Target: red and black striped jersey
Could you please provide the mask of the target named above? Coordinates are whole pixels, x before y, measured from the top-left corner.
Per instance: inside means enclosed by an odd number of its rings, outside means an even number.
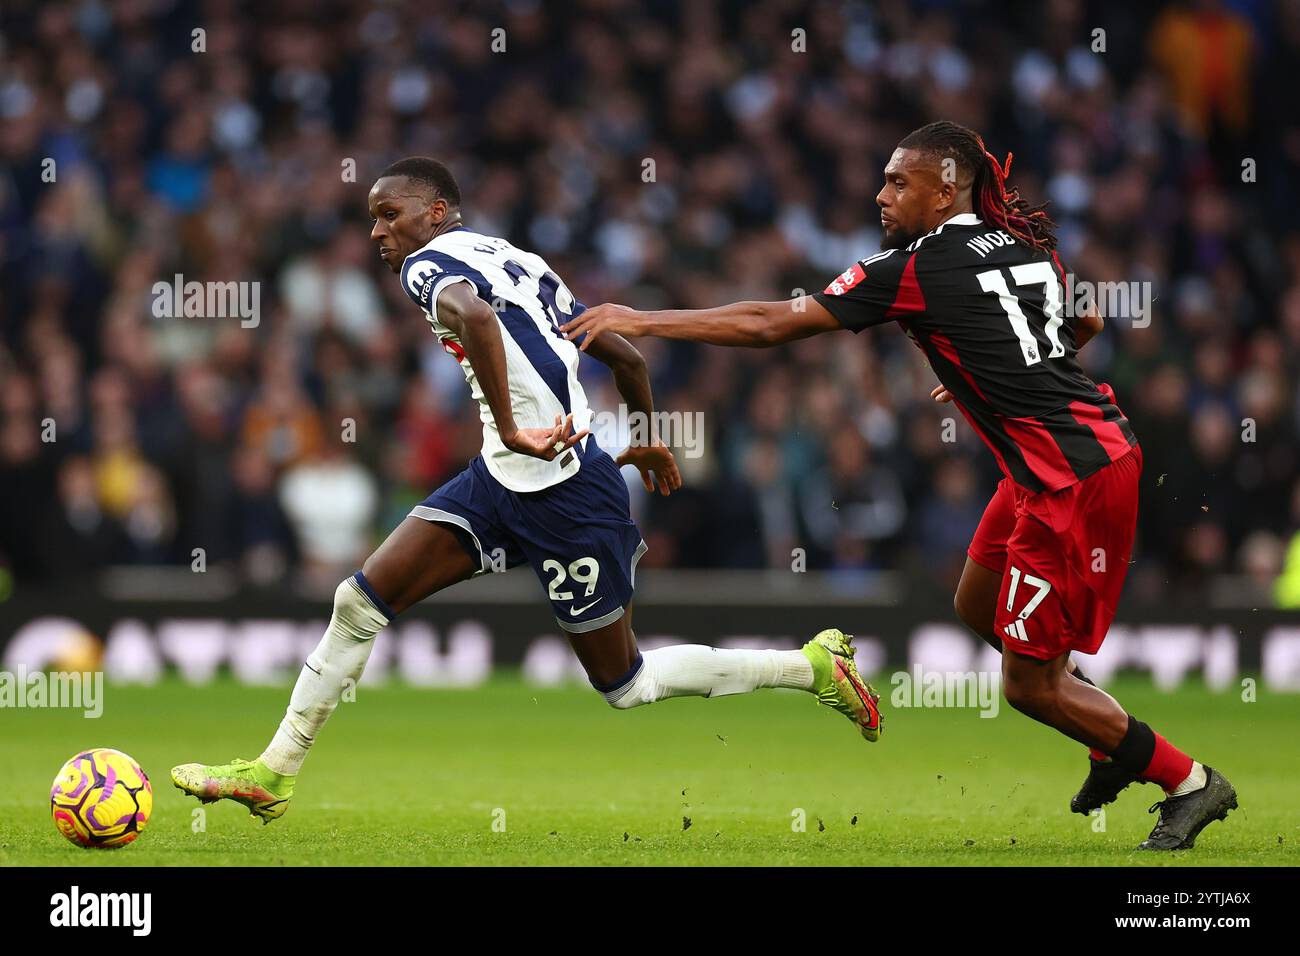
[[[1005,475],[1032,492],[1067,487],[1126,454],[1138,442],[1107,385],[1098,386],[1083,372],[1076,359],[1074,314],[1065,301],[1066,276],[1057,256],[1016,242],[1009,234],[969,213],[957,215],[904,249],[891,250],[856,263],[813,297],[846,328],[856,332],[895,319],[926,355],[940,382],[952,393],[964,416],[992,451]]]

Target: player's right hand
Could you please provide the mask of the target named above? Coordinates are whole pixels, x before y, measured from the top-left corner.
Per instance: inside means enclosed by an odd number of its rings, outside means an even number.
[[[944,385],[938,385],[931,391],[931,396],[936,402],[945,403],[953,401],[954,395]]]
[[[554,428],[533,428],[517,429],[510,435],[502,434],[501,438],[504,445],[512,451],[549,461],[554,459],[557,455],[576,444],[590,433],[590,428],[572,435],[572,413],[562,420],[557,413]]]
[[[587,309],[559,328],[567,340],[572,341],[585,336],[579,346],[580,350],[586,351],[594,340],[603,332],[610,332],[628,336],[637,336],[643,334],[643,314],[627,306],[609,303],[605,303]]]

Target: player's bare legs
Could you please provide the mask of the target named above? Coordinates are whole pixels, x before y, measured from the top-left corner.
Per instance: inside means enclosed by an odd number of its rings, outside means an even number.
[[[1114,698],[1088,681],[1067,654],[1047,660],[1003,650],[994,622],[1003,575],[968,558],[953,603],[959,618],[976,634],[1002,651],[1003,688],[1007,699],[1016,709],[1090,747],[1090,772],[1071,804],[1072,811],[1086,814],[1112,801],[1133,781],[1155,782],[1170,795],[1161,806],[1161,819],[1143,848],[1174,849],[1191,847],[1201,829],[1236,806],[1236,793],[1221,774],[1190,759],[1141,722],[1132,718]]]
[[[954,596],[954,610],[960,620],[977,636],[1000,651],[1001,643],[994,632],[995,608],[1001,584],[1002,574],[978,563],[968,556]]]
[[[640,653],[632,627],[631,604],[619,619],[591,632],[569,634],[571,645],[594,686],[612,707],[626,709],[672,697],[689,696],[715,697],[750,692],[765,687],[785,687],[805,690],[818,696],[818,700],[850,718],[868,742],[879,739],[881,721],[875,692],[858,675],[849,637],[834,629],[821,632],[801,650],[719,649],[701,645],[677,645]]]
[[[1111,754],[1118,748],[1128,729],[1128,715],[1117,701],[1101,689],[1073,678],[1067,672],[1068,654],[1046,661],[1024,655],[1004,652],[1002,664],[1004,693],[1013,707],[1031,717],[1102,753]]]
[[[954,608],[958,616],[971,631],[1001,652],[1003,643],[998,637],[994,626],[996,605],[1000,592],[1002,574],[984,566],[968,556],[954,599]],[[1139,778],[1114,764],[1106,752],[1090,748],[1088,774],[1080,789],[1071,800],[1071,811],[1085,814],[1114,801],[1120,792]],[[1067,664],[1069,676],[1090,686],[1094,686],[1071,657]]]
[[[633,606],[629,603],[622,617],[602,628],[583,634],[568,633],[570,644],[592,683],[597,686],[607,686],[615,683],[633,668],[639,653],[632,627]]]
[[[364,563],[362,570],[341,584],[336,592],[333,616],[321,643],[307,660],[297,682],[283,723],[259,761],[277,774],[296,775],[319,730],[336,707],[344,689],[359,680],[372,649],[374,636],[398,613],[434,593],[469,578],[479,567],[455,533],[446,525],[407,516]]]
[[[407,516],[363,564],[362,573],[377,594],[395,615],[437,592],[469,578],[479,569],[479,563],[472,559],[454,532],[443,524]]]
[[[228,797],[247,806],[252,814],[267,823],[282,816],[293,793],[296,776],[320,729],[336,708],[345,689],[359,681],[377,635],[395,614],[433,593],[470,577],[479,566],[452,530],[438,524],[409,516],[396,528],[356,574],[341,583],[335,593],[332,617],[323,637],[305,663],[294,688],[287,711],[270,744],[256,761],[237,760],[225,765],[184,764],[172,769],[172,780],[178,788],[207,802]]]
[[[1110,757],[1117,767],[1143,781],[1157,783],[1166,791],[1167,799],[1160,804],[1161,816],[1150,837],[1140,845],[1146,849],[1187,849],[1207,823],[1222,819],[1237,806],[1235,790],[1222,774],[1191,759],[1144,723],[1127,714],[1117,701],[1100,689],[1073,678],[1066,672],[1068,654],[1045,660],[1004,650],[1002,657],[1003,687],[1006,698],[1017,710]]]

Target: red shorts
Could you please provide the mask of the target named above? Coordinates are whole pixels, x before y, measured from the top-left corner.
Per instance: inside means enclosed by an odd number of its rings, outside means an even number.
[[[1013,652],[1049,660],[1071,651],[1092,654],[1100,647],[1112,622],[1126,576],[1135,533],[1142,454],[1136,445],[1130,452],[1081,481],[1056,491],[1032,493],[1005,477],[988,505],[967,553],[973,561],[1003,575],[994,626],[1005,645]]]

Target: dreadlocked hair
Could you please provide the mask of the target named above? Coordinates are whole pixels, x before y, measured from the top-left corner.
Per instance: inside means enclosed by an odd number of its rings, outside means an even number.
[[[985,221],[997,225],[1020,242],[1034,249],[1050,251],[1056,248],[1055,225],[1045,211],[1046,203],[1034,205],[1021,198],[1018,191],[1007,183],[1013,155],[1009,152],[1002,165],[988,152],[981,137],[973,130],[950,121],[937,121],[915,130],[899,143],[899,148],[914,149],[954,159],[959,167],[973,176],[972,200],[975,211]]]

